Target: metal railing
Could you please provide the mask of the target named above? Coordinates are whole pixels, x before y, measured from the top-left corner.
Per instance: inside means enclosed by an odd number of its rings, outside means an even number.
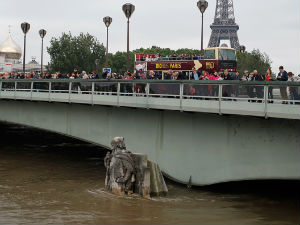
[[[170,80],[166,81],[158,80],[82,80],[42,80],[0,80],[0,98],[28,99],[29,100],[41,100],[38,96],[44,94],[48,94],[43,98],[48,98],[49,101],[54,101],[61,93],[60,102],[64,98],[70,102],[77,96],[82,96],[86,99],[86,103],[95,104],[94,100],[99,96],[115,96],[119,105],[120,97],[144,98],[147,104],[153,99],[162,99],[166,105],[173,99],[178,99],[172,104],[178,104],[179,110],[184,110],[185,103],[189,103],[196,111],[197,104],[204,103],[209,103],[210,105],[214,102],[219,104],[219,111],[221,115],[221,105],[228,102],[237,103],[258,104],[264,107],[264,112],[268,111],[268,105],[276,105],[281,104],[298,106],[300,116],[300,82],[252,82],[230,81],[174,81]]]

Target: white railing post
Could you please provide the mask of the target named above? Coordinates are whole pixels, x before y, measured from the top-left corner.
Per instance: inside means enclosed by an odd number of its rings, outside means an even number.
[[[150,83],[147,83],[145,88],[146,90],[145,89],[146,93],[146,101],[147,109],[149,109],[149,99],[150,87]]]
[[[264,109],[265,119],[269,118],[268,117],[268,93],[269,87],[268,85],[264,85],[264,97],[265,105]]]
[[[135,83],[132,83],[132,96],[135,96],[136,98],[135,87]]]
[[[17,85],[17,81],[15,82],[14,91],[14,98],[16,101],[16,95]]]
[[[183,112],[183,107],[182,103],[183,99],[183,91],[184,83],[180,83],[180,112]]]
[[[222,101],[222,96],[223,92],[222,94],[223,86],[222,84],[219,84],[219,91],[218,95],[219,105],[219,115],[222,115],[222,111],[221,107],[222,103],[221,105]]]
[[[94,92],[95,82],[92,82],[92,87],[91,100],[91,104],[94,105]]]
[[[68,98],[69,96],[68,102],[71,103],[71,94],[72,86],[72,82],[69,82],[69,90],[68,91],[69,95]]]
[[[34,84],[33,80],[31,83],[31,87],[30,91],[31,93],[31,97],[30,98],[32,102],[32,98],[33,88],[33,82]]]
[[[50,86],[52,86],[52,82],[50,80],[49,83],[49,102],[51,102],[51,91],[52,87]]]
[[[118,82],[117,89],[117,106],[120,107],[120,102],[119,104],[120,98],[119,100],[120,96],[120,88],[121,84],[122,83]]]

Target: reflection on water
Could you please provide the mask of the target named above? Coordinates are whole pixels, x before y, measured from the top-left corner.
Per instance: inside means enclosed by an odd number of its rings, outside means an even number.
[[[103,160],[106,151],[98,147],[72,139],[50,133],[7,124],[0,124],[1,135],[0,148],[0,224],[99,224],[300,224],[300,207],[299,195],[296,190],[300,187],[299,182],[285,182],[281,181],[263,182],[241,182],[217,185],[207,187],[188,189],[171,181],[167,181],[169,192],[168,197],[149,200],[142,199],[137,196],[116,196],[104,191],[104,180],[105,172]]]

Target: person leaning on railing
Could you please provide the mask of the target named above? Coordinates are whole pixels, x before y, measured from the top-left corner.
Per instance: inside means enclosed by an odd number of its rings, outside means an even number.
[[[149,72],[146,77],[148,78],[146,79],[153,80],[160,80],[161,78],[161,76],[153,71],[152,70],[150,71]]]
[[[239,96],[239,85],[234,85],[233,88],[235,96],[236,97],[238,98]],[[240,80],[240,75],[238,71],[233,75],[232,79],[238,81]],[[236,99],[235,100],[236,102]]]
[[[219,75],[217,71],[215,71],[212,73],[211,74],[209,79],[213,81],[221,80],[222,79]],[[211,91],[211,95],[215,97],[218,96],[219,92],[219,87],[216,85],[212,85]]]
[[[230,97],[231,99],[232,95],[232,85],[224,85],[223,88],[223,97]],[[225,70],[224,72],[224,76],[223,79],[226,80],[233,80],[233,79],[230,75],[228,71],[229,70]]]
[[[248,69],[247,71],[246,69],[244,72],[243,78],[242,76],[241,81],[254,81],[254,75],[253,73],[249,73]],[[253,86],[246,86],[247,96],[248,94],[249,98],[253,98],[255,97],[254,88]],[[254,100],[248,100],[248,102],[254,102]]]
[[[297,89],[299,88],[296,87],[289,87],[290,96],[290,100],[295,101],[296,99],[296,101],[300,100],[300,96]],[[300,82],[300,78],[298,81],[298,78],[293,76],[295,75],[291,72],[289,72],[288,75],[288,81],[293,82]],[[298,101],[297,103],[294,104],[300,104]],[[293,102],[290,103],[293,104]]]
[[[164,74],[164,80],[171,80],[172,76],[172,70],[169,70],[168,72]]]
[[[266,73],[266,81],[268,82],[273,81],[275,80],[272,74],[272,70],[269,68]],[[268,99],[272,100],[273,98],[273,88],[274,87],[270,86],[268,88]],[[269,101],[269,103],[273,103],[273,101]]]
[[[249,71],[247,69],[246,71],[245,69],[244,74],[241,79],[241,81],[250,81]]]
[[[256,91],[257,98],[262,99],[264,98],[264,87],[262,86],[257,86],[255,87]],[[253,71],[254,75],[254,80],[257,81],[265,81],[265,79],[264,75],[262,75],[258,74],[258,71],[256,70]],[[258,100],[257,102],[261,103],[262,101],[263,100]]]
[[[192,78],[194,80],[199,80],[199,76],[195,68],[193,68],[192,71],[193,71]]]
[[[278,73],[277,80],[280,81],[288,81],[288,75],[286,71],[285,71],[283,66],[280,66],[279,69],[280,72]],[[284,101],[283,100],[282,104],[288,104],[287,99],[288,101],[287,88],[284,86],[279,88],[281,89],[280,90],[281,96]]]

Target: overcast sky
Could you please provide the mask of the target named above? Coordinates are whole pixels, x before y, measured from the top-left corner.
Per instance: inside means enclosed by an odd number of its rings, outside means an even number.
[[[131,19],[131,34],[130,49],[135,49],[141,47],[147,48],[153,45],[172,49],[185,48],[199,49],[201,45],[201,15],[196,5],[197,0],[134,0],[128,1],[116,0],[15,0],[1,1],[0,40],[1,44],[7,38],[8,32],[8,25],[11,25],[12,38],[21,46],[23,46],[23,34],[19,25],[25,21],[32,25],[27,37],[27,56],[28,62],[34,55],[39,62],[41,41],[37,31],[42,28],[48,32],[45,38],[45,47],[49,46],[49,40],[53,37],[59,37],[62,32],[70,32],[75,35],[84,32],[96,36],[101,43],[106,43],[106,30],[102,19],[106,16],[111,16],[113,21],[110,27],[109,52],[126,51],[126,19],[121,9],[123,4],[129,2],[137,7]],[[284,65],[287,71],[292,71],[296,74],[300,74],[300,5],[299,0],[234,0],[236,22],[240,27],[238,33],[240,44],[245,45],[248,51],[258,48],[269,55],[273,62],[272,67],[276,73],[280,65]],[[214,18],[216,0],[208,0],[209,6],[205,13],[204,32],[204,46],[207,46],[211,32],[210,26]],[[49,55],[45,52],[45,62],[50,61]]]

